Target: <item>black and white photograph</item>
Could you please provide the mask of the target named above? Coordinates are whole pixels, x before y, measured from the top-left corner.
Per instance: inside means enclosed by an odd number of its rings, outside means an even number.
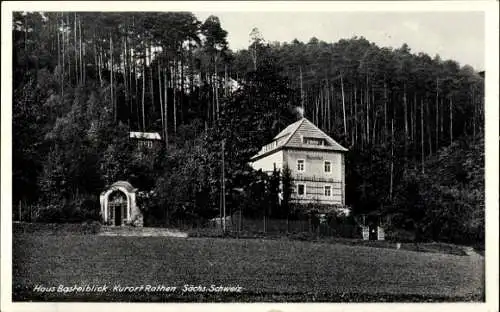
[[[498,245],[498,209],[498,2],[423,3],[419,9],[405,9],[396,2],[370,10],[369,3],[350,3],[345,10],[339,3],[269,2],[237,3],[106,2],[60,4],[48,1],[45,5],[2,3],[2,92],[2,136],[2,310],[14,312],[16,304],[116,303],[151,303],[165,307],[172,303],[474,303],[483,309],[498,301]],[[493,20],[495,40],[487,24]]]

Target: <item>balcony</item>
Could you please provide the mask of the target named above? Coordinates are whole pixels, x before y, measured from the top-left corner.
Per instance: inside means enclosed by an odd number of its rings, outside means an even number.
[[[342,184],[342,181],[337,180],[333,178],[323,177],[314,176],[300,175],[293,175],[292,178],[295,181],[317,182],[331,183],[329,184],[335,183]]]

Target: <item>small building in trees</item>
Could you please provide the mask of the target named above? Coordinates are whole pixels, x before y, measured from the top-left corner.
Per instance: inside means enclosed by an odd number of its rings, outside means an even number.
[[[137,147],[142,149],[143,148],[152,149],[157,143],[158,145],[161,141],[161,137],[159,133],[155,132],[130,132],[129,137],[132,141],[133,140],[137,142]]]
[[[274,168],[281,170],[288,168],[291,176],[292,183],[290,198],[290,203],[305,204],[320,204],[317,206],[335,206],[340,209],[345,209],[345,170],[344,155],[347,150],[306,118],[291,124],[274,137],[273,141],[262,147],[260,151],[250,159],[251,165],[255,170],[261,170],[268,173],[273,172]]]

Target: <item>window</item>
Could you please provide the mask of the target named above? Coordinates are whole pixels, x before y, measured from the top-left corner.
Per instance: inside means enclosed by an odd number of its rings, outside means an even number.
[[[325,161],[324,164],[324,169],[325,173],[331,173],[331,162],[329,161]]]
[[[324,140],[319,138],[317,138],[303,137],[303,142],[304,144],[313,145],[324,145]]]
[[[297,194],[300,196],[304,196],[306,193],[306,189],[305,184],[298,184],[297,189]]]
[[[299,159],[298,161],[297,159],[297,171],[302,172],[306,171],[305,170],[305,161],[303,159]]]
[[[327,197],[331,197],[332,193],[331,191],[331,187],[330,185],[326,185],[325,187],[324,185],[324,195]]]
[[[138,143],[139,148],[149,148],[149,149],[153,147],[153,142],[149,140],[140,140]]]

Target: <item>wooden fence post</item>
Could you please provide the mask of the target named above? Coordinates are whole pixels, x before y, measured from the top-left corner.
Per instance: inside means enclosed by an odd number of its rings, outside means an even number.
[[[308,231],[310,234],[312,230],[311,225],[311,220],[312,222],[311,217],[311,216],[309,213],[308,218]]]

